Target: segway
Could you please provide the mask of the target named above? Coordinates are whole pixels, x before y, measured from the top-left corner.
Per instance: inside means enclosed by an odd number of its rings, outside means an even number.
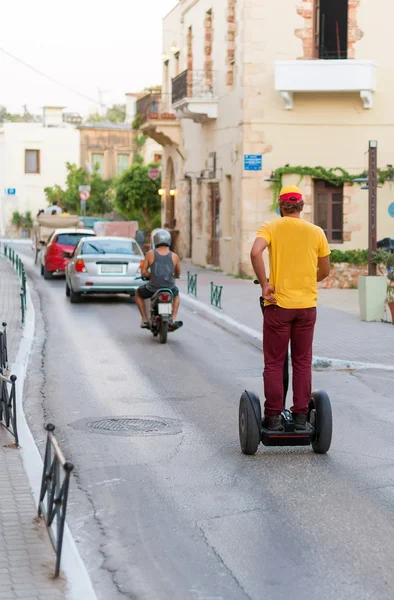
[[[308,408],[307,425],[305,430],[296,430],[291,410],[286,409],[286,399],[289,383],[289,352],[287,352],[283,369],[284,403],[281,415],[284,428],[284,431],[272,431],[267,429],[262,418],[261,405],[258,395],[246,390],[241,396],[239,408],[239,435],[242,452],[247,455],[254,455],[257,451],[260,441],[265,446],[311,446],[315,453],[322,454],[327,453],[331,445],[332,433],[332,414],[330,401],[326,391],[316,391],[312,392]],[[260,305],[264,315],[264,301],[260,297]]]

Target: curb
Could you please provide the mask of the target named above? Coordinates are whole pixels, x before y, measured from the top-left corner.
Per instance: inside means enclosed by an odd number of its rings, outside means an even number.
[[[18,424],[18,429],[21,447],[21,454],[25,471],[27,475],[37,509],[39,500],[43,462],[25,417],[23,409],[24,385],[35,332],[35,313],[30,291],[29,283],[27,284],[26,293],[27,307],[25,324],[15,363],[11,366],[11,372],[17,376],[18,380],[17,406]],[[97,600],[89,575],[80,555],[70,530],[66,522],[64,532],[62,559],[62,570],[66,576],[66,600]]]
[[[195,313],[200,315],[204,318],[236,336],[253,345],[260,350],[262,349],[262,342],[263,338],[262,333],[240,323],[231,317],[199,301],[192,298],[181,291],[180,295],[183,305]],[[335,359],[327,357],[313,356],[312,363],[312,368],[322,370],[381,370],[394,372],[394,365],[388,365],[347,360]]]

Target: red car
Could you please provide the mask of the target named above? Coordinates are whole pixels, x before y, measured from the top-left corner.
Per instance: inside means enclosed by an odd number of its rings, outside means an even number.
[[[96,236],[95,232],[90,229],[56,229],[51,235],[41,252],[41,274],[46,279],[50,279],[55,275],[64,275],[66,266],[70,259],[65,257],[64,253],[69,253],[73,251],[81,238]]]

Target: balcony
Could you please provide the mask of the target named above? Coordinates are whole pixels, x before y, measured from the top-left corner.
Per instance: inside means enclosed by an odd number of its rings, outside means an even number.
[[[178,119],[185,118],[191,119],[197,123],[203,123],[208,120],[217,118],[218,104],[215,88],[215,72],[202,70],[186,70],[176,77],[172,79],[172,106]]]
[[[373,93],[376,89],[376,65],[373,61],[361,60],[305,60],[275,61],[275,90],[280,92],[285,103],[285,108],[290,111],[293,107],[293,99],[294,93],[327,92],[359,92],[365,110],[372,108],[373,100]]]
[[[159,94],[151,93],[137,100],[137,114],[142,122],[140,129],[144,134],[149,136],[162,146],[180,145],[180,125],[176,118],[175,114],[171,107],[171,98],[170,94]]]

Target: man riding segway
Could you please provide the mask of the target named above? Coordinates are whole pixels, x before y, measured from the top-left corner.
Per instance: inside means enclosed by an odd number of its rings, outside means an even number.
[[[268,430],[280,432],[285,431],[281,415],[284,397],[283,378],[283,368],[290,341],[293,372],[293,402],[292,413],[296,430],[306,430],[307,424],[308,406],[311,398],[312,362],[312,345],[316,317],[317,295],[317,282],[324,280],[330,273],[329,248],[326,236],[321,228],[300,218],[304,203],[300,189],[295,186],[287,186],[280,191],[279,206],[282,219],[264,223],[259,230],[251,251],[251,259],[253,267],[262,289],[262,297],[265,304],[263,334],[265,409],[265,426]],[[268,282],[262,253],[269,248],[270,270],[270,277]]]

